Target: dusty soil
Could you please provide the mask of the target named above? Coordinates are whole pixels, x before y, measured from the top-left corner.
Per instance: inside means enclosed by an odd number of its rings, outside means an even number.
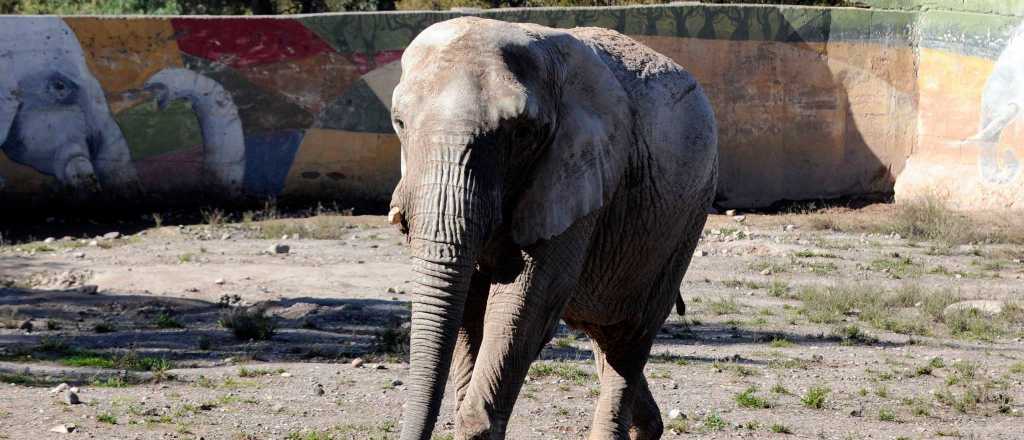
[[[412,277],[402,239],[382,218],[324,215],[303,219],[165,226],[115,238],[78,237],[0,245],[0,438],[194,439],[354,439],[398,437],[407,370],[402,343],[410,309],[405,287]],[[646,373],[667,425],[665,438],[1021,438],[1024,431],[1024,348],[1020,307],[1024,247],[1008,244],[978,244],[947,247],[841,226],[883,222],[895,215],[892,206],[877,205],[856,211],[784,215],[712,216],[681,289],[688,306],[686,318],[673,315],[657,341]],[[565,327],[542,355],[518,402],[508,437],[514,439],[585,439],[596,391],[589,340]],[[278,327],[269,341],[238,340],[218,322],[227,314],[248,307],[266,310]],[[916,294],[912,303],[887,305],[871,316],[862,304],[844,306],[813,299],[813,292],[845,291],[855,296],[883,290]],[[988,299],[1005,309],[994,316],[973,312],[957,324],[940,309],[956,299]],[[50,389],[63,381],[77,387],[82,404],[70,405]],[[452,430],[451,401],[446,399],[436,438],[449,438]],[[55,434],[49,429],[64,423],[76,425],[72,434]],[[938,315],[927,313],[933,298],[943,296]],[[288,253],[267,252],[274,243],[289,245]],[[355,357],[366,361],[357,369],[351,362]]]

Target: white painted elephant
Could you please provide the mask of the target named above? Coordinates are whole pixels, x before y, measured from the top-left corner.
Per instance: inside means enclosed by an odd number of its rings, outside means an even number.
[[[714,197],[718,171],[717,127],[709,100],[693,77],[670,59],[614,31],[589,27],[565,30],[466,17],[435,24],[417,36],[402,56],[402,75],[391,105],[394,126],[402,145],[404,172],[392,198],[390,217],[408,236],[418,277],[413,296],[409,383],[401,440],[430,440],[450,370],[455,384],[455,438],[460,439],[504,439],[513,408],[529,367],[562,320],[592,337],[601,391],[594,413],[590,439],[658,439],[664,430],[660,414],[643,373],[655,336],[676,302],[681,284]]]
[[[56,178],[60,183],[76,191],[134,194],[140,190],[138,176],[122,131],[112,116],[100,84],[90,72],[81,47],[72,30],[59,17],[0,17],[0,65],[4,69],[0,79],[0,148],[11,160]],[[204,175],[213,183],[235,192],[242,190],[245,167],[245,146],[241,123],[231,96],[215,81],[190,70],[173,68],[161,71],[148,80],[145,87],[157,94],[161,105],[172,99],[188,99],[196,112],[203,135]]]
[[[78,190],[96,191],[100,190],[134,192],[138,187],[138,179],[129,150],[121,131],[110,113],[103,91],[98,82],[90,73],[80,46],[71,29],[58,17],[0,17],[0,66],[4,67],[0,80],[0,140],[3,152],[13,161],[29,166],[44,174],[54,176],[63,184]]]
[[[1024,23],[1014,30],[1006,47],[997,61],[992,74],[988,79],[982,96],[980,128],[978,132],[966,142],[980,145],[979,170],[982,178],[993,183],[1007,183],[1015,179],[1020,171],[1020,162],[1012,150],[1004,150],[1001,155],[998,148],[1001,135],[1007,126],[1020,117],[1024,108]]]

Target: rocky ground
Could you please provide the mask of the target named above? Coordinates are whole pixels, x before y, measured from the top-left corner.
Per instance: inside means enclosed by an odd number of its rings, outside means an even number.
[[[381,218],[326,214],[286,220],[264,211],[230,216],[208,210],[200,223],[142,228],[93,225],[87,234],[57,220],[4,242],[0,249],[0,438],[195,439],[395,439],[404,400],[409,302],[406,287],[412,276],[401,236]],[[911,210],[876,204],[860,210],[831,209],[789,214],[712,216],[681,290],[689,308],[685,317],[673,316],[661,333],[646,372],[666,423],[666,438],[1021,438],[1024,432],[1024,296],[1024,249],[1012,218],[962,218],[945,211]],[[509,439],[585,439],[597,388],[590,344],[584,336],[564,327],[531,371],[512,419]],[[446,400],[436,438],[452,437],[451,401]]]

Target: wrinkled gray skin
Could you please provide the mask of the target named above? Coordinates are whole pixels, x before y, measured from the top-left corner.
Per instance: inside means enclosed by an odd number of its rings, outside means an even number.
[[[31,167],[42,173],[54,176],[63,184],[76,190],[93,192],[101,190],[133,192],[138,189],[138,178],[131,162],[130,152],[120,129],[109,112],[103,90],[89,71],[81,48],[70,28],[58,17],[1,17],[0,22],[0,65],[6,69],[0,80],[0,146],[5,154],[14,161]]]
[[[562,319],[592,337],[601,387],[590,439],[659,439],[663,424],[642,372],[655,335],[671,310],[715,192],[718,156],[715,119],[705,94],[687,72],[667,58],[613,31],[591,28],[561,30],[475,18],[459,18],[430,26],[413,41],[402,57],[403,76],[393,95],[393,121],[401,140],[405,172],[393,196],[391,217],[408,235],[418,276],[413,300],[410,379],[401,440],[430,439],[450,369],[456,386],[456,439],[504,439],[508,419],[529,367]]]

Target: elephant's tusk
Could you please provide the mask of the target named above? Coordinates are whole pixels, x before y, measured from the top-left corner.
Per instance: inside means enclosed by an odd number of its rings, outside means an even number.
[[[394,207],[389,211],[388,218],[391,225],[400,224],[403,220],[403,216],[401,212],[401,209],[397,207]]]

